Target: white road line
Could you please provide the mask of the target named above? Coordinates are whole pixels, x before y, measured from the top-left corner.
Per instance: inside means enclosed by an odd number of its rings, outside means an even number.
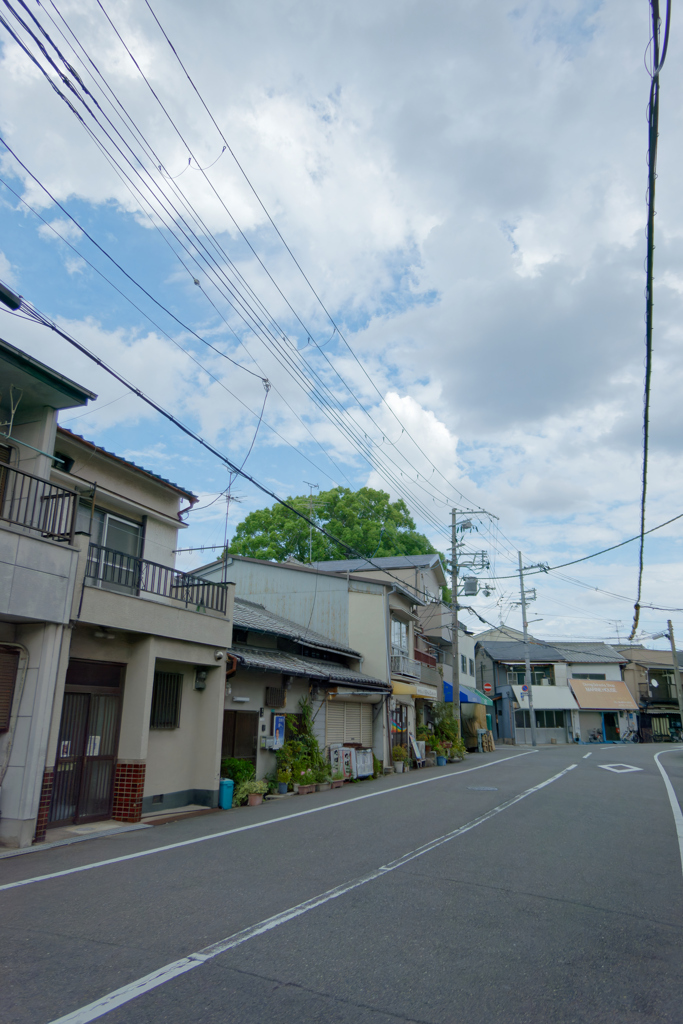
[[[668,775],[658,759],[665,753],[680,752],[676,750],[668,750],[666,751],[661,751],[653,757],[664,781],[672,810],[678,840],[682,869],[683,871],[683,815],[677,797]]]
[[[557,780],[577,766],[573,764],[541,783],[508,800],[468,823],[442,836],[363,876],[334,888],[298,905],[251,926],[163,967],[96,1000],[85,1006],[55,1020],[50,1024],[86,1024],[99,1018],[112,1010],[161,985],[244,943],[355,889],[389,873],[467,832],[508,808]]]
[[[366,794],[263,821],[155,848],[79,866],[0,885],[0,891],[8,890],[35,883],[69,875],[192,845],[254,829],[285,822],[298,817],[340,808],[354,802],[398,793],[415,786],[451,779],[463,774],[494,766],[539,751],[526,751],[520,754],[513,755],[470,768],[406,784],[389,789]]]
[[[583,754],[583,759],[585,759],[591,756],[592,752],[589,752],[584,755]]]

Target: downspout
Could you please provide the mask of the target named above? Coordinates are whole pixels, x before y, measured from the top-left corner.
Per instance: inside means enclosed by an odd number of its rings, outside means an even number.
[[[24,664],[17,692],[14,697],[15,710],[10,721],[10,727],[8,731],[8,740],[4,760],[2,766],[0,766],[0,788],[1,788],[9,763],[18,717],[29,661],[29,654],[28,650],[24,645],[14,642],[3,642],[1,646],[19,649],[24,657]]]

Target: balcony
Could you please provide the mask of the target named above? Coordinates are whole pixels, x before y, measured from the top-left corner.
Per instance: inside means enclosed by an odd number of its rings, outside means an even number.
[[[422,664],[428,666],[429,668],[436,669],[437,663],[437,659],[433,656],[418,650],[415,650],[414,655],[416,660]]]
[[[413,659],[402,653],[397,653],[394,651],[391,656],[391,672],[397,674],[417,679],[421,679],[421,669],[420,662]]]
[[[187,608],[192,607],[198,611],[210,610],[225,614],[228,601],[228,585],[210,582],[202,578],[181,572],[173,568],[155,563],[118,551],[90,543],[85,576],[90,585],[131,596],[138,596],[143,593],[181,603]]]
[[[78,496],[75,492],[56,486],[44,479],[0,464],[0,520],[40,533],[43,537],[73,545]]]

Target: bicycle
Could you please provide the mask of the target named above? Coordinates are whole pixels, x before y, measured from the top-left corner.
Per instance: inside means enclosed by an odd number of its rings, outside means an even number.
[[[624,744],[629,743],[640,743],[640,738],[638,732],[632,728],[628,728],[620,739],[620,743]]]
[[[588,734],[588,743],[603,743],[604,739],[601,731],[597,729],[592,729]]]

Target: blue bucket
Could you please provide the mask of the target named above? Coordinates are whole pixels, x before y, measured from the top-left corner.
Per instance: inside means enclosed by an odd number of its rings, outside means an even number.
[[[447,762],[447,761],[446,757],[442,756],[437,756],[436,760],[437,762],[437,766],[446,766]]]
[[[234,781],[231,779],[225,779],[221,778],[219,785],[219,807],[222,809],[230,809],[233,803]]]

